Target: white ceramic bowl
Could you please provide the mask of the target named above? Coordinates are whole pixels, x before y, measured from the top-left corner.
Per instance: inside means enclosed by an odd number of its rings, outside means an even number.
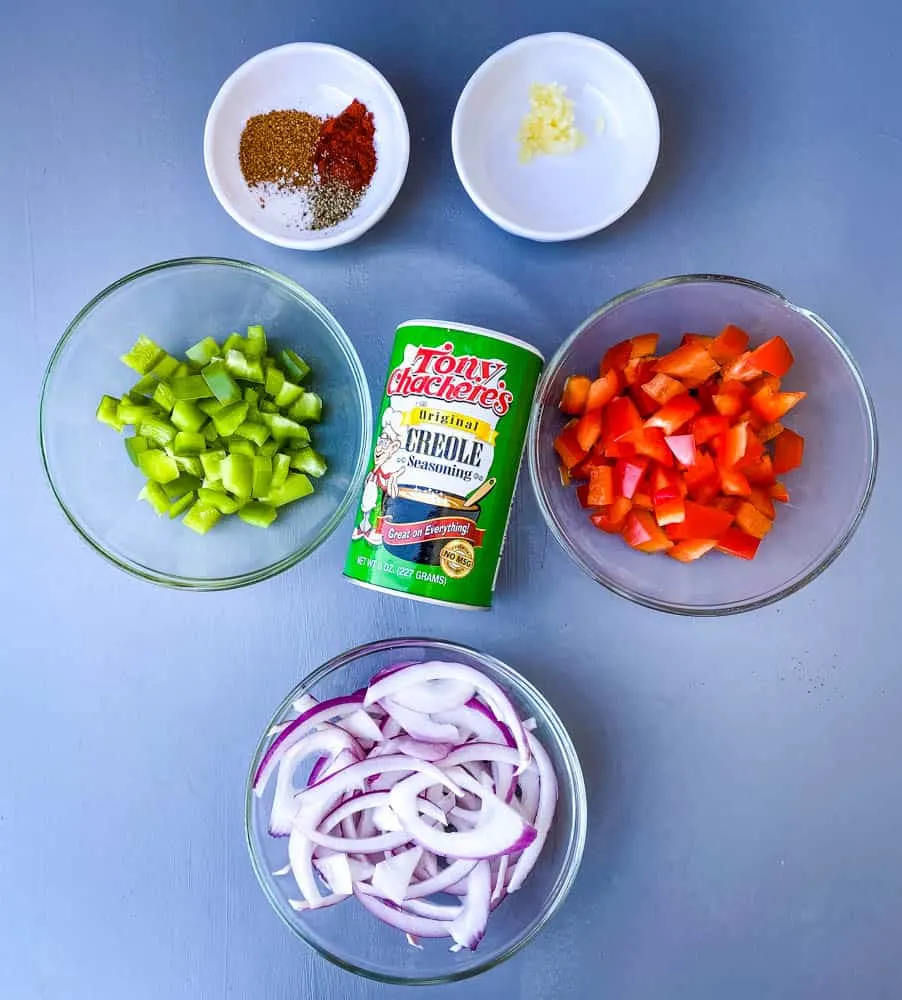
[[[279,246],[318,251],[353,241],[377,223],[392,204],[404,180],[409,160],[409,133],[406,117],[399,99],[385,78],[371,64],[344,49],[320,43],[292,43],[264,51],[240,66],[223,84],[207,115],[204,138],[204,158],[207,175],[218,201],[234,220],[257,237]],[[261,207],[259,195],[249,188],[241,172],[238,153],[241,133],[249,117],[273,110],[296,109],[322,116],[339,114],[356,97],[374,114],[377,167],[370,185],[356,211],[346,220],[326,230],[301,230],[297,224],[297,208],[292,212],[291,196],[269,197]]]
[[[525,37],[494,53],[471,77],[460,96],[452,125],[452,152],[460,180],[477,207],[498,226],[518,236],[547,242],[577,239],[603,229],[622,216],[636,202],[648,184],[656,164],[660,143],[660,126],[654,98],[638,70],[620,53],[598,40],[570,33],[550,33]],[[535,156],[529,163],[520,163],[518,135],[521,122],[529,110],[530,85],[554,82],[565,86],[567,96],[574,101],[576,124],[585,137],[585,144],[571,154]]]

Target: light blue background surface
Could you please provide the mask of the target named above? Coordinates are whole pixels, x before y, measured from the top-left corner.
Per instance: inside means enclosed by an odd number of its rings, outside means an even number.
[[[611,997],[620,1000],[813,1000],[902,996],[899,938],[902,900],[902,683],[898,591],[902,339],[898,336],[902,193],[902,6],[888,2],[621,2],[477,3],[241,2],[2,2],[0,10],[0,289],[3,341],[0,626],[0,994],[13,1000],[384,998],[404,991],[363,982],[324,963],[283,928],[255,884],[242,839],[242,790],[250,752],[272,708],[306,671],[349,645],[391,634],[440,634],[494,652],[540,684],[557,706],[580,749],[591,790],[591,838],[578,887],[544,935],[501,969],[434,994],[449,998]],[[519,492],[495,610],[487,617],[425,607],[351,588],[339,578],[350,522],[300,568],[246,591],[192,597],[134,581],[97,557],[66,524],[43,481],[35,434],[42,368],[67,321],[90,296],[123,273],[159,259],[193,254],[234,255],[284,271],[322,298],[348,330],[378,390],[395,323],[423,312],[501,327],[552,350],[583,317],[612,294],[661,275],[697,269],[740,274],[771,284],[823,315],[851,345],[876,400],[884,450],[875,501],[851,547],[825,576],[779,606],[727,620],[693,621],[651,613],[610,595],[579,573],[547,535],[527,485]],[[556,28],[600,36],[634,60],[658,97],[664,132],[662,160],[645,198],[611,230],[580,244],[541,247],[506,236],[477,213],[456,180],[448,146],[452,108],[467,77],[491,51],[520,35]],[[243,60],[268,46],[304,38],[338,43],[373,61],[396,87],[409,114],[413,150],[408,180],[392,213],[361,242],[318,256],[263,245],[235,225],[216,204],[203,175],[201,140],[205,111],[222,81]]]

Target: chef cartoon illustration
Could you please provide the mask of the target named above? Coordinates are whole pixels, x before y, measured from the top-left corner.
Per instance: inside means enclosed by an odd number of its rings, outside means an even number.
[[[407,465],[407,454],[402,447],[403,437],[401,426],[402,413],[389,407],[382,416],[381,432],[376,442],[373,461],[373,468],[366,478],[361,503],[362,519],[353,532],[353,540],[363,538],[370,544],[376,546],[382,544],[382,536],[377,527],[381,493],[394,497],[398,495],[398,482]]]

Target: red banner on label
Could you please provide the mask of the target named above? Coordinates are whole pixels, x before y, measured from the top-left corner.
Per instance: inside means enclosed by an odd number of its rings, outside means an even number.
[[[418,522],[398,523],[382,518],[378,520],[377,529],[381,534],[385,544],[396,546],[418,544],[425,542],[455,539],[465,539],[477,547],[481,546],[485,531],[478,528],[474,522],[466,518],[448,516]]]

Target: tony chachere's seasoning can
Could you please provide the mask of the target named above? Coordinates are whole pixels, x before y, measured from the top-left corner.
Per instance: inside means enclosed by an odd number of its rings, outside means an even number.
[[[534,394],[544,359],[534,347],[500,333],[458,324],[420,320],[403,324],[397,329],[385,390],[377,420],[373,453],[346,563],[345,575],[358,584],[416,599],[465,608],[486,608],[490,606]]]

